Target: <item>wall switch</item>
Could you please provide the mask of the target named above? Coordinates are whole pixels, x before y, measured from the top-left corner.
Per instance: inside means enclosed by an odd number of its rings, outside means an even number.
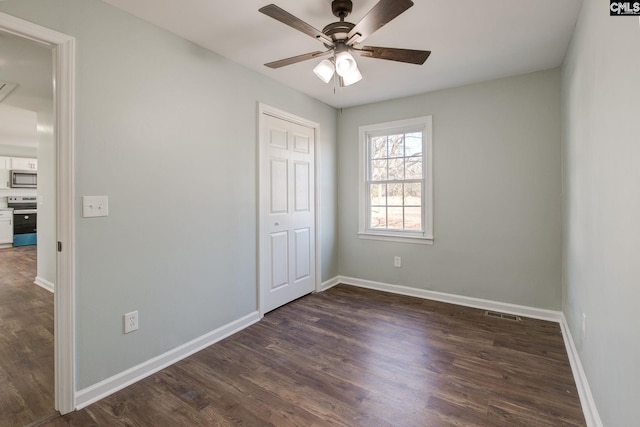
[[[394,267],[399,268],[401,267],[401,257],[399,256],[394,256]]]
[[[91,217],[99,217],[108,216],[108,196],[83,196],[82,201],[82,216],[86,218]]]
[[[134,311],[123,315],[124,327],[124,333],[126,334],[134,331],[138,329],[138,311]]]

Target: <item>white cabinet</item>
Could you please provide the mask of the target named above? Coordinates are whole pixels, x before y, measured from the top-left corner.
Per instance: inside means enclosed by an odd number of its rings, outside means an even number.
[[[10,188],[10,172],[12,160],[10,157],[0,157],[0,189],[6,189]]]
[[[11,158],[11,169],[20,170],[37,170],[37,159],[31,158],[19,158],[13,157],[15,158]]]
[[[12,245],[13,241],[13,211],[9,210],[0,210],[0,247],[4,247]]]
[[[10,173],[11,170],[30,170],[37,171],[37,159],[33,158],[26,158],[10,157],[0,156],[0,190],[10,188],[10,182],[11,178]]]

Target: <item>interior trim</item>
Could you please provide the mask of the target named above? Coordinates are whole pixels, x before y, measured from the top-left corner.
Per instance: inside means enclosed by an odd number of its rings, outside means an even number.
[[[316,122],[288,112],[259,101],[257,107],[256,156],[257,160],[256,187],[256,202],[257,206],[256,223],[257,232],[256,241],[257,248],[256,267],[256,280],[257,310],[264,316],[265,308],[262,298],[261,263],[262,256],[261,249],[261,224],[262,220],[261,215],[262,202],[260,197],[261,191],[261,170],[263,158],[262,130],[264,116],[270,116],[309,128],[314,130],[314,149],[313,153],[314,165],[314,229],[315,271],[314,292],[321,292],[322,285],[321,281],[322,251],[320,240],[321,233],[320,200],[319,181],[320,177],[319,140],[320,124]]]
[[[339,278],[341,276],[337,276],[333,278],[322,283],[318,291],[321,292],[329,289],[332,287],[337,285],[341,283]]]
[[[81,409],[118,391],[155,373],[249,326],[259,321],[261,317],[257,310],[235,321],[231,322],[175,348],[115,375],[77,392],[76,397],[76,409]]]
[[[578,353],[564,313],[562,313],[560,324],[568,356],[581,403],[586,422],[588,427],[604,427],[598,412],[591,390]]]
[[[588,427],[603,427],[595,402],[565,317],[563,312],[476,298],[421,289],[343,276],[337,276],[324,282],[321,289],[323,291],[342,283],[349,285],[386,292],[432,300],[486,310],[497,311],[542,320],[556,322],[560,325],[568,357],[578,392],[586,422]]]
[[[338,276],[338,283],[340,283],[409,296],[438,301],[486,310],[502,312],[542,320],[560,322],[562,317],[562,312],[558,311],[537,308],[483,299],[452,294],[422,289],[367,280],[350,277]]]
[[[34,281],[34,284],[52,293],[54,293],[55,285],[49,281],[39,276],[37,276]]]
[[[74,235],[75,231],[74,212],[74,159],[75,57],[75,38],[4,13],[0,12],[0,32],[8,33],[40,43],[52,50],[55,85],[54,94],[55,116],[54,120],[56,149],[57,153],[56,230],[57,239],[62,242],[63,250],[57,253],[57,291],[54,297],[54,340],[55,408],[63,414],[70,412],[75,408],[75,328],[74,306],[75,296]]]

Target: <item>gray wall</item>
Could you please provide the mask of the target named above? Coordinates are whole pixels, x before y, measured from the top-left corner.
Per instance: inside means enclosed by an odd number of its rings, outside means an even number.
[[[638,401],[640,386],[640,336],[637,330],[637,309],[640,298],[640,178],[640,139],[637,125],[640,113],[640,30],[637,17],[610,17],[606,3],[594,0],[585,0],[578,23],[562,72],[564,175],[564,310],[602,420],[605,426],[629,426],[638,424]],[[582,313],[586,314],[586,335],[582,338]]]
[[[79,207],[81,195],[108,195],[110,215],[106,218],[82,219],[76,211],[76,314],[77,378],[79,390],[149,359],[256,310],[256,142],[257,102],[263,102],[319,123],[321,128],[318,141],[320,170],[318,183],[321,200],[322,280],[326,280],[338,274],[336,252],[335,156],[336,110],[96,0],[12,0],[0,2],[0,10],[75,37],[77,41],[76,144],[76,200]],[[122,315],[132,310],[139,310],[140,331],[122,335]]]
[[[344,110],[339,119],[338,141],[339,199],[339,270],[342,275],[443,292],[550,309],[559,309],[561,305],[561,279],[560,70],[551,70],[462,87]],[[364,125],[433,114],[434,188],[434,242],[432,246],[358,239],[358,127]],[[393,268],[393,255],[402,256],[402,268]]]

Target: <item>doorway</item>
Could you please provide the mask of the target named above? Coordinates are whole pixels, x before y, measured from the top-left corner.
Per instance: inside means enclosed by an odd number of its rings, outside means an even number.
[[[50,246],[54,275],[53,285],[55,289],[53,305],[54,359],[54,408],[64,414],[75,409],[74,353],[73,294],[74,290],[73,275],[73,253],[74,207],[73,196],[74,190],[73,173],[73,134],[75,43],[72,37],[57,32],[0,12],[0,34],[34,42],[49,51],[52,59],[52,70],[54,91],[52,104],[54,113],[50,118],[48,131],[51,135],[53,150],[52,160],[53,177],[51,181],[54,191],[50,196],[53,200],[44,199],[43,204],[48,202],[52,204],[54,214],[52,236]],[[43,124],[44,132],[47,126]]]
[[[316,290],[316,239],[316,221],[315,160],[317,124],[268,106],[261,104],[259,115],[259,197],[258,267],[259,273],[259,311],[263,314]]]

